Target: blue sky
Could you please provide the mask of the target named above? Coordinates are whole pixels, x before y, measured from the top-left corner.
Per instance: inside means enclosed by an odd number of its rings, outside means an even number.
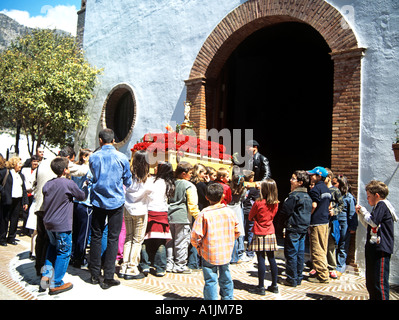
[[[7,15],[23,25],[35,28],[55,28],[70,32],[74,35],[76,34],[77,12],[80,8],[81,4],[81,0],[0,0],[0,12]]]

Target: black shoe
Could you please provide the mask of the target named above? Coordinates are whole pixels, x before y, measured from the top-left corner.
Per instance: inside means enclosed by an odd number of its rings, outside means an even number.
[[[267,289],[267,291],[277,294],[278,292],[279,294],[279,290],[277,285],[272,286],[271,284]]]
[[[0,242],[0,246],[7,246],[7,243],[5,242]]]
[[[255,287],[254,289],[250,289],[249,292],[249,293],[261,295],[265,295],[265,288],[263,287]]]
[[[119,280],[111,279],[104,279],[103,283],[100,284],[101,288],[105,290],[106,289],[108,289],[113,286],[117,286],[120,285],[120,281]]]
[[[100,281],[98,277],[92,276],[91,275],[90,282],[90,283],[96,285],[100,283]]]
[[[150,270],[149,269],[145,269],[141,271],[143,272],[141,273],[143,273],[146,278],[150,272]]]
[[[125,274],[124,277],[125,280],[142,279],[146,277],[145,276],[144,274],[140,272],[138,275],[131,275]]]
[[[292,282],[287,279],[284,279],[278,282],[286,286],[295,287],[297,286],[297,284]]]
[[[76,268],[80,269],[82,264],[82,261],[80,260],[75,260],[72,262],[72,266],[75,268]]]
[[[12,241],[8,241],[8,243],[14,245],[18,245],[18,243],[14,240]]]

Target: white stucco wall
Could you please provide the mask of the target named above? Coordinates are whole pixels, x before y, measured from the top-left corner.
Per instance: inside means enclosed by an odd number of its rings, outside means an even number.
[[[374,179],[382,181],[388,185],[390,192],[388,198],[399,213],[399,163],[395,162],[392,147],[392,143],[394,139],[394,123],[399,117],[399,2],[394,0],[360,0],[356,1],[327,1],[351,19],[350,24],[356,35],[360,46],[367,49],[362,62],[362,84],[360,162],[358,203],[371,209],[366,200],[365,184]],[[395,234],[396,238],[394,252],[391,259],[391,266],[390,283],[399,284],[399,224],[395,223]],[[360,224],[357,234],[357,260],[364,271],[364,246],[366,234],[366,229]]]
[[[96,92],[96,98],[90,103],[91,111],[90,128],[98,128],[102,105],[109,91],[118,83],[127,82],[133,87],[137,103],[137,118],[131,142],[120,150],[130,155],[130,148],[148,131],[165,131],[164,126],[170,122],[180,123],[184,120],[183,105],[186,95],[184,80],[188,79],[192,65],[204,41],[225,15],[243,2],[238,0],[222,1],[196,0],[186,1],[133,0],[116,2],[88,0],[87,4],[84,40],[84,49],[91,64],[104,69],[104,75],[100,78],[101,83]],[[97,130],[90,129],[86,140],[91,144],[96,141]]]
[[[133,87],[137,105],[136,123],[130,143],[120,149],[130,156],[130,149],[146,132],[163,131],[166,124],[173,122],[181,123],[183,119],[183,104],[186,94],[184,80],[188,79],[192,65],[201,47],[210,33],[227,14],[245,1],[233,0],[216,1],[212,0],[121,0],[117,1],[95,0],[87,0],[84,42],[84,49],[89,62],[99,68],[104,68],[104,74],[100,79],[101,83],[95,91],[96,97],[89,103],[90,115],[90,125],[86,139],[90,147],[95,148],[102,106],[108,94],[115,85],[125,82]],[[399,2],[395,0],[327,0],[346,17],[358,40],[359,46],[367,49],[362,65],[361,137],[360,156],[359,191],[358,197],[359,203],[368,207],[364,187],[372,178],[386,182],[390,189],[389,199],[399,212],[399,168],[394,159],[391,147],[394,131],[394,122],[399,116],[399,95],[398,91],[399,67]],[[365,228],[360,225],[358,229],[357,238],[358,245],[357,260],[363,268],[364,254]],[[399,284],[399,266],[397,252],[399,245],[397,240],[391,264],[391,283]],[[398,223],[394,229],[399,240]]]

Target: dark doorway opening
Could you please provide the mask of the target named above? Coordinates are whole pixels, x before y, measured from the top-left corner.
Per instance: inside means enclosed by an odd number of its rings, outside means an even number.
[[[115,87],[108,95],[107,99],[105,103],[105,123],[106,127],[112,129],[115,134],[115,142],[119,143],[125,140],[129,135],[134,125],[135,113],[136,113],[135,106],[135,100],[134,95],[131,89],[127,86],[122,84]]]
[[[216,82],[213,109],[207,112],[207,128],[227,129],[253,129],[254,139],[260,143],[260,152],[269,159],[273,178],[278,184],[280,201],[284,201],[290,190],[289,180],[293,172],[298,169],[310,170],[317,165],[331,167],[332,116],[333,100],[333,62],[330,55],[331,50],[322,36],[310,25],[294,22],[287,22],[266,27],[254,33],[239,45],[225,64]]]

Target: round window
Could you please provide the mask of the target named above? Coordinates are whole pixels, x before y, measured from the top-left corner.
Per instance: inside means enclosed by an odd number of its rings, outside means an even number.
[[[102,119],[102,124],[103,128],[109,128],[113,130],[115,134],[115,142],[120,146],[126,143],[130,137],[135,123],[136,105],[133,90],[128,84],[119,84],[111,90],[103,106]]]

